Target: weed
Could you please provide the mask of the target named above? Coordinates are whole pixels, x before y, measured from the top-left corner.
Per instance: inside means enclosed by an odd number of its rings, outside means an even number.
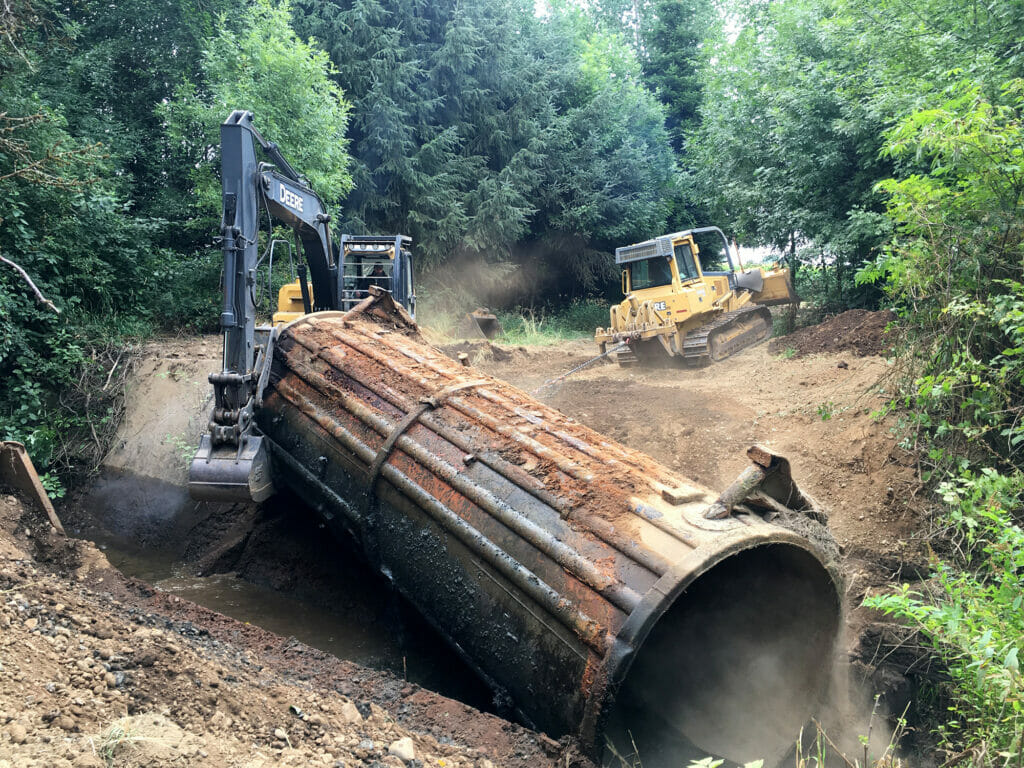
[[[797,350],[792,347],[788,347],[782,352],[781,357],[785,359],[792,359],[797,354]]]
[[[827,421],[831,419],[836,412],[836,405],[831,401],[826,401],[826,402],[819,404],[817,408],[817,413],[822,421]]]
[[[521,308],[511,312],[501,312],[499,316],[505,329],[503,341],[512,344],[537,346],[554,344],[564,340],[590,337],[596,327],[608,323],[608,308],[604,303],[596,300],[587,300],[575,302],[557,311],[529,308]]]
[[[105,765],[109,767],[113,765],[115,757],[122,748],[129,745],[142,742],[157,742],[162,740],[140,735],[132,722],[131,718],[123,718],[109,726],[96,740],[90,739],[96,754],[104,761]]]
[[[174,449],[179,459],[183,464],[186,470],[188,469],[196,453],[196,444],[192,441],[188,440],[184,434],[176,435],[166,434],[164,442],[171,445]]]
[[[990,468],[975,473],[964,467],[958,476],[939,484],[939,492],[947,506],[946,520],[951,525],[950,542],[961,563],[932,559],[932,587],[917,592],[904,583],[888,595],[869,596],[864,605],[901,617],[917,627],[931,642],[935,654],[944,661],[950,680],[950,719],[938,729],[944,745],[952,752],[975,756],[976,765],[1018,766],[1024,763],[1024,682],[1021,672],[1021,659],[1024,655],[1024,534],[1017,517],[1024,497],[1024,473],[1001,474]]]
[[[52,499],[59,499],[64,497],[66,492],[65,487],[58,476],[51,472],[47,472],[40,476],[40,482],[47,495]]]

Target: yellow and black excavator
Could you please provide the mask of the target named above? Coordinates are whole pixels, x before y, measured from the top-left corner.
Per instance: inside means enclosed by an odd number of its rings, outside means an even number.
[[[616,263],[622,266],[622,290],[626,299],[610,308],[610,327],[596,329],[595,340],[604,355],[609,344],[620,345],[616,360],[623,366],[669,358],[696,365],[720,361],[741,350],[765,340],[771,335],[772,317],[766,306],[798,302],[792,286],[789,269],[783,268],[736,270],[725,234],[718,227],[702,227],[675,233],[616,249]],[[728,271],[703,271],[695,235],[717,233],[722,239]]]

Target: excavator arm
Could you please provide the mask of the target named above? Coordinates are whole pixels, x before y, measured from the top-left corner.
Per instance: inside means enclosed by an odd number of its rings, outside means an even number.
[[[252,112],[235,110],[221,126],[222,173],[222,218],[220,231],[224,265],[224,296],[220,322],[224,340],[222,370],[209,376],[214,389],[214,404],[209,425],[189,472],[190,495],[201,500],[263,500],[273,493],[266,450],[253,425],[253,412],[269,362],[275,335],[270,329],[257,328],[253,293],[256,281],[260,211],[264,208],[271,218],[293,229],[305,263],[300,259],[300,283],[306,312],[339,308],[340,272],[334,257],[329,225],[330,217],[319,197],[283,156],[276,144],[267,141],[254,127]],[[305,265],[309,268],[312,297],[306,295]],[[257,144],[271,163],[257,162]]]

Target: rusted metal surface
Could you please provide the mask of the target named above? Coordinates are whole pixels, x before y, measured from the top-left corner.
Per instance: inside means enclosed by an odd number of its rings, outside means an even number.
[[[281,330],[258,424],[274,452],[276,469],[335,529],[355,538],[373,566],[379,569],[513,706],[524,720],[556,736],[573,732],[594,755],[603,749],[605,728],[618,691],[647,635],[690,583],[730,556],[760,546],[789,547],[816,563],[822,554],[806,538],[767,522],[737,500],[726,520],[705,519],[717,495],[531,398],[527,393],[451,360],[422,341],[408,317],[390,312],[384,299],[358,314],[321,313],[308,316]],[[819,629],[823,637],[835,631],[839,600],[826,569],[818,563],[819,577],[836,608]]]

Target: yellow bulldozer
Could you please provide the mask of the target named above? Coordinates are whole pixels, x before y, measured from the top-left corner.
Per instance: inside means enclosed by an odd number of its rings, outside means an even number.
[[[741,350],[765,340],[771,335],[772,317],[766,306],[798,302],[787,268],[769,268],[735,269],[727,238],[718,227],[702,227],[675,233],[616,249],[616,264],[621,265],[623,301],[610,308],[610,327],[596,329],[595,340],[604,355],[610,344],[618,346],[617,361],[622,365],[670,360],[699,365],[723,360]],[[702,268],[695,236],[713,232],[722,238],[727,271],[706,271]]]

